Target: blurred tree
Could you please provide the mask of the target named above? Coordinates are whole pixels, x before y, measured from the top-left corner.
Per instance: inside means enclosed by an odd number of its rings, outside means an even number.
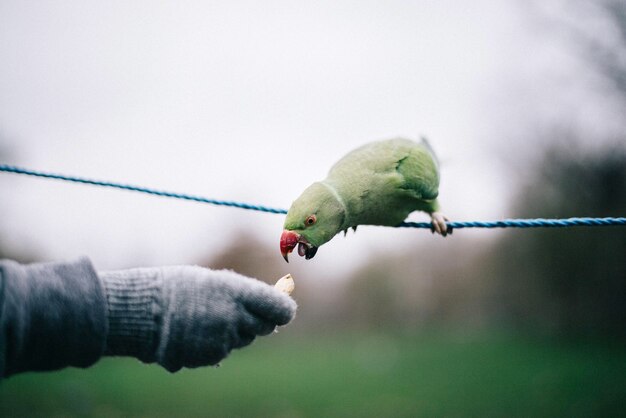
[[[390,329],[414,330],[445,326],[454,328],[481,325],[484,314],[481,257],[485,250],[485,244],[468,235],[442,240],[422,235],[425,231],[414,230],[414,238],[406,237],[402,252],[391,254],[372,254],[369,261],[352,274],[342,295],[340,321],[352,327]],[[389,234],[399,233],[390,229]]]
[[[582,227],[564,229],[518,230],[506,233],[496,247],[492,259],[494,268],[490,273],[496,280],[494,306],[504,320],[528,331],[570,336],[581,335],[626,336],[626,227]],[[552,148],[528,173],[534,173],[517,198],[515,215],[521,217],[625,216],[626,207],[626,140],[611,148],[591,154],[560,146]]]
[[[624,99],[622,104],[626,105],[626,61],[623,56],[626,49],[626,2],[618,0],[575,1],[566,3],[542,0],[522,3],[526,6],[530,6],[533,16],[543,19],[547,18],[551,28],[560,36],[565,35],[565,39],[573,46],[575,51],[590,63],[597,71],[611,82],[611,87]],[[598,24],[602,24],[604,30],[598,30]]]
[[[586,50],[589,56],[590,62],[595,63],[602,73],[613,82],[615,89],[618,90],[623,99],[624,104],[626,104],[626,61],[623,56],[626,51],[626,3],[622,0],[603,0],[597,3],[605,12],[616,31],[617,35],[615,43],[606,43],[599,35],[587,32],[586,36],[581,34],[580,38],[587,46]]]
[[[484,267],[484,276],[494,292],[485,304],[492,310],[491,319],[501,319],[529,332],[572,336],[581,334],[626,337],[626,256],[626,228],[584,228],[507,231],[498,242]],[[595,132],[584,133],[572,132],[558,126],[568,126],[570,121],[560,121],[555,125],[534,127],[534,132],[539,132],[539,143],[549,144],[543,157],[516,174],[528,179],[514,203],[514,217],[625,216],[626,211],[626,118],[621,122],[621,137],[611,141],[604,137],[590,138]],[[573,2],[567,10],[595,8],[604,20],[607,31],[591,30],[588,22],[578,19],[558,20],[558,29],[565,29],[572,44],[610,84],[612,98],[617,97],[619,102],[607,100],[607,104],[626,108],[626,5],[623,0],[601,0],[597,2]],[[604,146],[603,150],[590,152],[572,147],[572,143],[593,145],[594,141]],[[584,141],[577,141],[584,135]]]
[[[361,268],[356,270],[349,280],[342,296],[342,301],[338,318],[338,324],[351,328],[372,329],[385,329],[404,325],[401,308],[403,302],[400,291],[398,272],[400,265],[406,265],[407,260],[402,257],[384,257],[379,255],[371,258],[374,260],[366,264]]]

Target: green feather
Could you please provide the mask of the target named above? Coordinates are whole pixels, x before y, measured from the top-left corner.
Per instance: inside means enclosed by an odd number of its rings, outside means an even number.
[[[287,214],[284,227],[299,233],[315,246],[320,246],[342,230],[362,224],[395,226],[404,221],[409,214],[416,210],[432,213],[438,209],[437,201],[439,181],[439,172],[438,163],[433,150],[424,138],[421,143],[401,138],[396,138],[367,144],[350,152],[333,166],[325,180],[313,184],[293,203]],[[305,220],[311,215],[315,215],[317,219],[316,224],[309,226],[305,225]]]

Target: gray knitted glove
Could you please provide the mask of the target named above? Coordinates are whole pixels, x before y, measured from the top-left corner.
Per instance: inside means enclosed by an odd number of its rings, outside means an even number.
[[[265,335],[271,333],[277,325],[285,325],[293,319],[296,311],[296,304],[293,299],[263,282],[227,270],[216,271],[194,266],[173,266],[157,268],[144,268],[98,273],[104,285],[108,306],[108,331],[105,355],[134,356],[147,363],[156,362],[173,373],[183,367],[194,367],[216,364],[226,357],[232,349],[243,347],[251,343],[257,335]]]

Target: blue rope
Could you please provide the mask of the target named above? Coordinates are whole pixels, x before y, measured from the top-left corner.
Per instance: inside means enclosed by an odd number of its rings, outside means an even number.
[[[478,221],[456,222],[447,222],[447,225],[453,229],[474,228],[509,228],[513,227],[518,228],[553,227],[590,226],[607,226],[626,225],[626,217],[607,217],[603,218],[581,217],[575,217],[564,219],[546,219],[542,218],[530,219],[506,219],[498,221],[488,221],[484,222]],[[397,226],[400,227],[423,228],[431,228],[431,224],[427,222],[405,222]]]
[[[0,172],[5,172],[78,183],[132,191],[159,196],[237,208],[279,214],[287,214],[286,210],[282,209],[231,201],[220,200],[185,194],[164,191],[143,187],[106,181],[93,180],[80,177],[55,174],[27,169],[9,165],[0,164]],[[510,228],[561,227],[584,226],[605,226],[626,225],[626,217],[609,217],[603,218],[578,217],[565,219],[508,219],[497,221],[479,222],[481,221],[453,222],[447,222],[448,226],[454,229],[473,228]],[[430,229],[432,225],[428,222],[405,222],[397,226],[399,227]]]
[[[8,165],[0,164],[0,171],[12,173],[65,181],[92,185],[132,191],[154,195],[211,204],[215,205],[226,206],[271,213],[282,214],[287,214],[286,210],[231,201],[220,200],[185,194],[164,191],[131,185],[105,181],[94,180],[73,176],[69,176],[38,171]]]

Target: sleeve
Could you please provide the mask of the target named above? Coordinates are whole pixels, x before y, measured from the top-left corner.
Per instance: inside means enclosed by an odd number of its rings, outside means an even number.
[[[105,349],[107,330],[107,304],[103,287],[90,261],[85,257],[71,262],[45,263],[23,265],[7,260],[0,260],[0,378],[27,371],[41,371],[61,369],[67,366],[88,367],[101,357]]]

